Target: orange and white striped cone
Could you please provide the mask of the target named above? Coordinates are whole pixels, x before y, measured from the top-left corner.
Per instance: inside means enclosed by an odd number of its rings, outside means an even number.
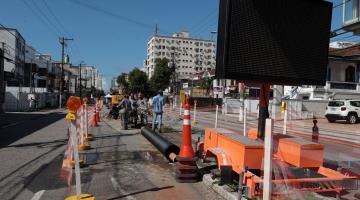
[[[79,142],[78,149],[81,150],[88,150],[92,148],[90,146],[87,142],[86,144],[85,135],[85,123],[84,125],[85,120],[85,116],[84,105],[80,108],[79,117],[76,119],[79,120]]]
[[[198,181],[198,170],[195,159],[195,154],[192,145],[191,129],[190,118],[190,105],[187,98],[187,101],[184,107],[183,126],[182,144],[181,147],[180,152],[177,158],[178,162],[177,163],[176,176],[176,180],[179,182],[194,182]]]
[[[88,116],[88,108],[86,102],[84,105],[84,124],[85,140],[88,141],[93,141],[93,137],[92,134],[89,133],[88,124],[89,124],[88,121],[89,123]]]
[[[97,109],[95,105],[94,109],[94,113],[92,117],[92,127],[94,127],[98,126],[96,116],[96,109]]]
[[[100,106],[99,101],[98,101],[95,106],[96,106],[97,110],[96,108],[96,116],[97,122],[100,122],[100,113],[99,115]]]

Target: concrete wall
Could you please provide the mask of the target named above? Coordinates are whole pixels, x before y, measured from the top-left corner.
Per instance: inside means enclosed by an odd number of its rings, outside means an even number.
[[[28,96],[30,93],[30,88],[28,87],[21,87],[23,88],[15,87],[6,87],[5,99],[5,103],[4,107],[6,112],[27,111],[31,110],[29,106],[30,102]],[[52,93],[48,93],[46,89],[47,88],[35,88],[35,97],[37,100],[37,108],[53,107],[57,106],[57,95]]]

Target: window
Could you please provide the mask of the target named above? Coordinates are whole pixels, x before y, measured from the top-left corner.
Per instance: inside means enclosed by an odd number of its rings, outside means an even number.
[[[356,107],[360,107],[360,101],[350,101],[350,105]]]
[[[352,66],[348,66],[346,69],[345,74],[345,82],[355,82],[355,67]]]
[[[328,104],[329,107],[339,107],[344,106],[344,102],[342,101],[330,101]]]

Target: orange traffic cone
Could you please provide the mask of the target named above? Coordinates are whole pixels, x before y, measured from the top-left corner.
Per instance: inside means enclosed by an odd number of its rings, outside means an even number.
[[[96,116],[96,111],[97,109],[95,105],[95,107],[94,114],[92,120],[92,127],[94,127],[98,126]]]
[[[194,182],[198,181],[198,169],[196,164],[194,151],[192,145],[191,131],[190,118],[190,105],[187,97],[187,101],[184,107],[183,126],[182,144],[181,147],[180,152],[177,158],[178,162],[177,163],[176,176],[176,180],[179,182]]]
[[[99,108],[96,110],[96,114],[97,122],[100,122],[100,119]]]

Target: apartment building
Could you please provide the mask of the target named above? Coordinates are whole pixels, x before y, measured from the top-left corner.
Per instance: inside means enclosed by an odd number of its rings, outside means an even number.
[[[190,37],[188,32],[178,32],[170,36],[162,36],[155,34],[151,37],[147,44],[147,58],[145,62],[145,70],[149,78],[153,75],[155,67],[155,60],[158,58],[166,58],[169,60],[174,62],[176,67],[176,72],[178,79],[190,79],[198,73],[205,71],[210,71],[215,68],[216,63],[215,58],[216,53],[215,48],[215,42],[211,40],[195,39]]]

